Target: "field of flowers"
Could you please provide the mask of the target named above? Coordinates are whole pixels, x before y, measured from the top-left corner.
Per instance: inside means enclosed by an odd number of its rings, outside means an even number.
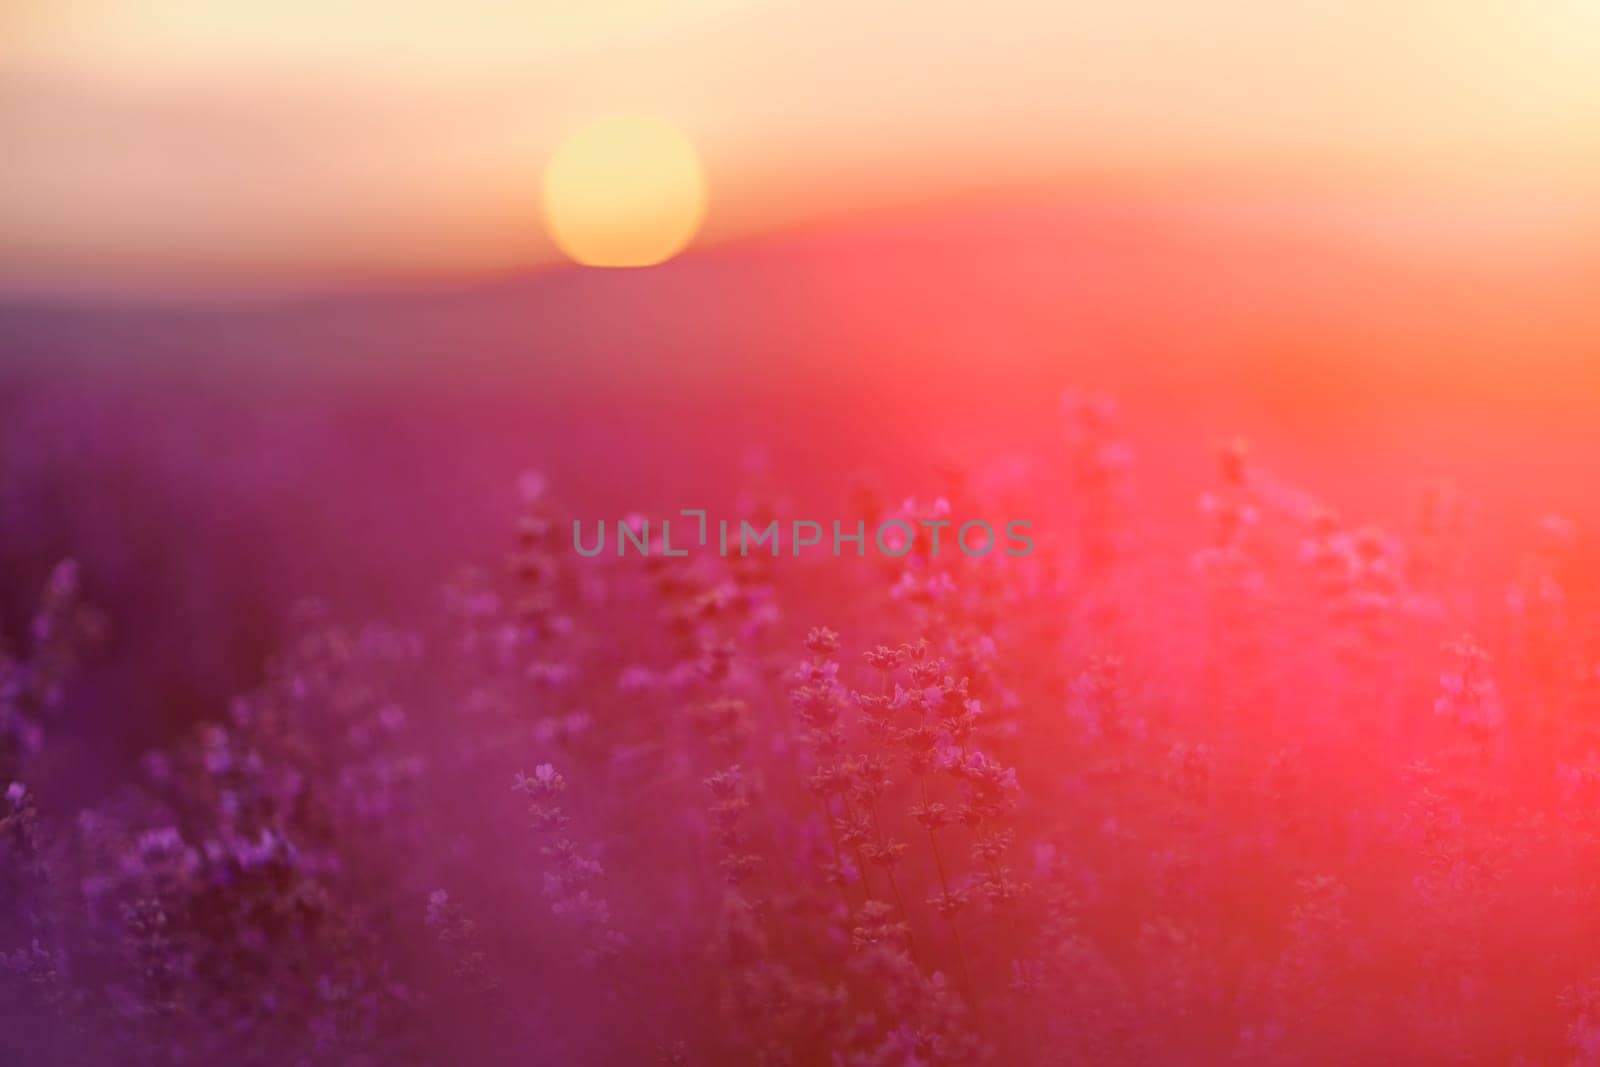
[[[108,642],[142,623],[97,596],[95,567],[65,559],[23,591],[35,606],[0,645],[0,1061],[9,1064],[998,1064],[1600,1064],[1600,608],[1582,530],[1557,514],[1527,524],[1510,556],[1477,554],[1475,500],[1441,483],[1375,524],[1348,520],[1241,440],[1217,446],[1201,481],[1146,467],[1111,398],[1072,393],[1033,455],[951,468],[937,485],[866,486],[852,496],[850,519],[1028,518],[1037,549],[1025,557],[914,550],[903,557],[579,555],[572,524],[602,519],[584,485],[531,473],[505,488],[520,517],[469,566],[438,577],[430,611],[371,622],[331,599],[294,606],[292,630],[245,690],[86,790],[80,691]],[[750,465],[728,513],[764,521],[802,516],[777,466]],[[1152,498],[1181,495],[1192,521],[1175,533]]]

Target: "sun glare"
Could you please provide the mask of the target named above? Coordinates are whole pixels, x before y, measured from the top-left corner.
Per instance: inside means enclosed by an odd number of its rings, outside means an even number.
[[[706,196],[702,168],[694,147],[679,130],[660,120],[638,117],[617,117],[597,121],[575,132],[560,144],[548,164],[544,175],[544,207],[546,223],[553,240],[568,257],[583,265],[599,267],[642,267],[660,263],[677,254],[692,240],[704,216]]]

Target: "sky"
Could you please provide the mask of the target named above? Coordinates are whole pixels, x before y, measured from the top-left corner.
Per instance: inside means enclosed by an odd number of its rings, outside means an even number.
[[[562,4],[479,0],[8,0],[0,6],[0,286],[28,289],[302,283],[494,273],[560,259],[540,220],[540,172],[563,137],[595,118],[639,114],[677,126],[702,155],[709,191],[702,245],[967,195],[1144,184],[1232,191],[1380,188],[1526,208],[1533,201],[1586,220],[1600,191],[1600,5],[1588,0],[1127,0],[1117,3],[917,3],[594,0]]]

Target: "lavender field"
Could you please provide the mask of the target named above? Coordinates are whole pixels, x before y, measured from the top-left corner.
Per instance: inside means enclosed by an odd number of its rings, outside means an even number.
[[[1465,483],[1414,477],[1399,452],[1389,472],[1317,451],[1266,425],[1262,447],[1095,390],[1007,396],[1005,432],[973,413],[937,447],[884,448],[881,408],[821,405],[802,421],[729,415],[696,437],[681,412],[571,445],[584,419],[462,402],[450,415],[261,392],[247,405],[190,389],[70,385],[34,374],[8,393],[4,656],[0,666],[2,1044],[6,1063],[761,1063],[765,1064],[1600,1063],[1600,650],[1593,547],[1581,519],[1525,504],[1540,492],[1583,508],[1582,479],[1527,485],[1463,450]],[[758,523],[839,517],[918,531],[907,554],[689,553],[575,552],[573,523],[659,521],[690,505]],[[932,550],[928,523],[1028,519],[1035,549],[1025,557]],[[896,428],[961,420],[947,401],[928,400]],[[1564,462],[1503,430],[1522,463]],[[670,457],[637,446],[676,426]],[[1325,473],[1333,496],[1282,471]]]

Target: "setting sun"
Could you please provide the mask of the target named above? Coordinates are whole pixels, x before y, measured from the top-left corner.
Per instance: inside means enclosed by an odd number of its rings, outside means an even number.
[[[681,251],[696,234],[705,212],[705,190],[700,161],[694,148],[678,129],[651,118],[619,117],[597,121],[577,131],[558,146],[545,171],[544,204],[546,222],[554,241],[568,257],[583,265],[601,267],[641,267],[661,263]]]

